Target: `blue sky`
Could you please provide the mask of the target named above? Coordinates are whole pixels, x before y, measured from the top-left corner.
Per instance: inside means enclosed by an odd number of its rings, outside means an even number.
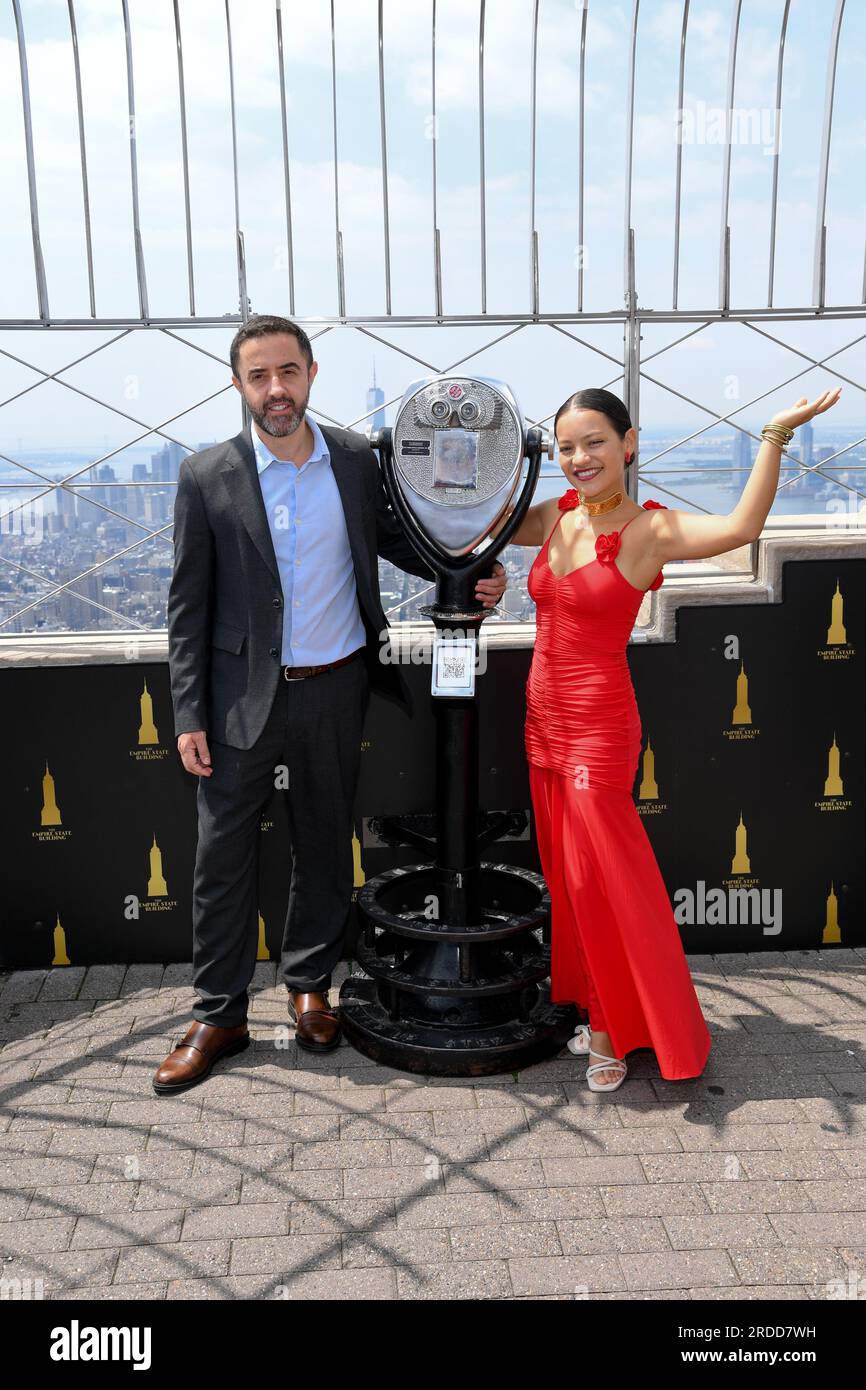
[[[503,314],[529,311],[531,0],[487,0],[485,103],[488,311]],[[435,312],[432,263],[431,0],[385,0],[385,44],[393,310],[401,315]],[[298,317],[336,314],[330,6],[326,0],[283,1]],[[52,315],[85,318],[89,313],[72,60],[66,0],[22,0],[30,73],[41,228]],[[99,316],[137,315],[129,167],[126,73],[120,0],[81,0],[77,3]],[[181,0],[190,149],[197,310],[213,316],[238,310],[224,5],[218,0]],[[171,0],[131,0],[143,245],[152,314],[188,314],[176,61]],[[287,313],[287,258],[273,0],[232,2],[241,210],[253,309]],[[339,0],[335,7],[340,210],[350,315],[385,313],[375,0]],[[542,312],[553,315],[577,309],[580,2],[540,0],[536,210]],[[445,313],[471,315],[480,311],[477,2],[442,0],[437,4],[437,196]],[[586,49],[584,309],[601,312],[622,308],[627,78],[632,4],[589,0]],[[682,7],[678,0],[641,0],[638,25],[632,205],[639,305],[660,310],[671,306],[678,52]],[[827,0],[793,0],[788,26],[781,120],[775,304],[810,305],[821,128],[834,4]],[[679,308],[701,310],[717,306],[722,148],[713,135],[715,115],[724,105],[733,1],[691,0],[684,106],[698,139],[684,143]],[[732,305],[752,310],[766,303],[776,56],[783,0],[742,0],[735,100],[752,137],[732,146],[730,212]],[[827,210],[827,303],[857,305],[861,300],[866,232],[866,133],[861,92],[866,36],[866,0],[847,0],[839,50]],[[152,424],[226,384],[225,369],[154,334],[139,331],[69,374],[77,385]],[[714,411],[728,410],[806,364],[745,326],[714,325],[646,369]],[[22,131],[20,81],[11,4],[0,12],[0,107],[5,214],[0,231],[0,321],[36,315]],[[508,379],[528,416],[541,419],[580,385],[616,384],[616,368],[552,327],[531,327],[474,360],[476,370]],[[349,422],[362,413],[373,361],[389,398],[425,369],[350,330],[337,329],[317,341],[321,370],[311,403],[327,416]],[[120,442],[138,431],[51,383],[0,410],[0,448]],[[461,329],[382,326],[383,336],[441,367],[499,335],[490,323]],[[51,371],[101,340],[95,333],[0,332],[0,346]],[[820,357],[857,336],[858,320],[768,326],[783,342]],[[643,388],[642,423],[649,428],[699,428],[709,417],[648,381]],[[178,424],[173,432],[190,446],[237,429],[237,403],[228,393]],[[779,406],[836,382],[832,367],[812,372],[742,416],[755,429]],[[621,327],[571,324],[568,331],[615,357],[621,352]],[[0,400],[39,379],[29,369],[0,359]],[[833,416],[833,426],[862,421],[861,391],[849,384]],[[665,324],[644,330],[644,358],[688,329]],[[866,383],[866,355],[859,344],[837,360],[840,371]],[[215,352],[226,351],[229,331],[202,336]]]

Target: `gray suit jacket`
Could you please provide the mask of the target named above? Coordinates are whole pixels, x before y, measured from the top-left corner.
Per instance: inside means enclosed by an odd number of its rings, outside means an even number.
[[[184,458],[179,471],[174,512],[174,567],[167,604],[170,677],[176,735],[204,729],[212,740],[248,750],[260,736],[272,706],[280,676],[284,602],[274,548],[248,430],[232,439]],[[353,560],[360,611],[367,634],[366,658],[372,686],[410,710],[408,691],[396,665],[379,661],[380,635],[388,626],[380,598],[377,555],[426,580],[436,577],[414,551],[388,504],[376,456],[364,435],[340,428],[320,426],[329,448],[331,465],[342,501]]]

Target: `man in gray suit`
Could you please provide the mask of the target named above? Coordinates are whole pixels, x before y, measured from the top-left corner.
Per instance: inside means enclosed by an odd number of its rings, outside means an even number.
[[[247,1006],[257,947],[257,854],[260,817],[275,787],[286,787],[293,865],[278,974],[289,990],[288,1010],[299,1046],[320,1053],[338,1045],[340,1024],[326,997],[347,926],[353,885],[352,812],[359,771],[361,738],[371,686],[408,708],[406,687],[396,666],[378,659],[388,631],[379,591],[377,554],[423,579],[435,577],[409,544],[388,505],[375,455],[363,434],[320,425],[305,411],[318,369],[307,334],[289,319],[256,315],[239,330],[231,346],[232,381],[248,406],[253,424],[232,439],[184,459],[179,472],[174,515],[174,568],[167,609],[172,700],[178,748],[185,769],[197,776],[198,838],[193,891],[194,1022],[152,1078],[157,1094],[178,1092],[205,1079],[218,1059],[248,1047]],[[489,608],[505,589],[504,568],[497,562],[490,577],[478,581],[476,595]]]

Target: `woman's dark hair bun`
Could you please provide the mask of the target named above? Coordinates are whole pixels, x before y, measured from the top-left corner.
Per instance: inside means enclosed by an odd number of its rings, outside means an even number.
[[[602,388],[588,388],[578,391],[567,398],[557,411],[554,421],[554,435],[561,415],[575,409],[588,409],[598,411],[607,417],[620,438],[624,438],[632,423],[626,406],[616,395]]]

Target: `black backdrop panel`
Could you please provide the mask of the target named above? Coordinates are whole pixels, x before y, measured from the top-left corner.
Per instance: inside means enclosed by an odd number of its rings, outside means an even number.
[[[866,560],[786,562],[781,603],[681,608],[675,644],[631,644],[627,653],[641,713],[643,748],[634,787],[634,801],[659,862],[688,952],[857,946],[865,942],[866,856],[864,849],[864,599]],[[196,782],[180,765],[173,736],[167,664],[29,667],[2,671],[4,726],[10,732],[0,806],[4,859],[0,962],[6,968],[101,962],[184,961],[191,957],[190,907],[196,836]],[[384,816],[430,817],[433,806],[433,729],[428,666],[410,663],[403,668],[416,700],[414,719],[374,697],[365,730],[356,818],[356,882],[420,857],[418,851],[391,848],[378,833]],[[479,677],[481,805],[487,810],[531,811],[522,734],[530,650],[487,650],[487,671]],[[291,857],[283,791],[275,791],[263,811],[259,850],[260,958],[278,957],[288,897]],[[531,813],[528,828],[487,849],[486,857],[538,869]],[[351,955],[354,922],[345,945]]]

